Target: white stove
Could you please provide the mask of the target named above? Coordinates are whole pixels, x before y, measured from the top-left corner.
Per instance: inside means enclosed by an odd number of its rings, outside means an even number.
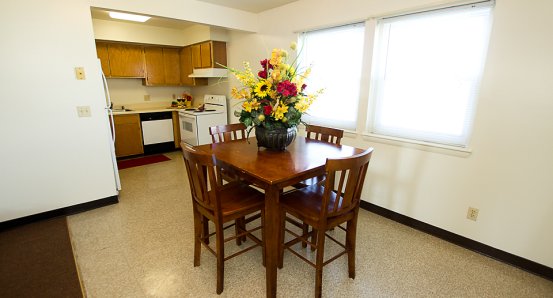
[[[212,142],[209,132],[209,127],[227,124],[227,106],[226,97],[223,95],[204,95],[204,105],[203,110],[195,109],[187,109],[179,112],[179,117],[181,141],[193,146],[208,144]]]

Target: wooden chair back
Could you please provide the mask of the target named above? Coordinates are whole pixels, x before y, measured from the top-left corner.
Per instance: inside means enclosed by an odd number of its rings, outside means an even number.
[[[350,157],[335,159],[327,159],[326,166],[326,177],[325,190],[323,196],[323,202],[321,210],[321,218],[327,217],[331,217],[346,213],[350,211],[358,206],[369,162],[372,155],[373,148],[370,148],[359,154]]]
[[[320,126],[312,125],[306,125],[306,134],[307,138],[312,139],[319,140],[340,145],[341,140],[343,137],[343,130],[332,128]]]
[[[222,125],[210,127],[209,130],[212,139],[212,143],[217,143],[240,139],[246,139],[246,131],[247,127],[242,123],[236,123],[234,124]]]
[[[218,197],[217,187],[221,185],[220,173],[216,165],[216,160],[214,156],[201,152],[195,150],[189,146],[185,145],[181,147],[193,199],[195,203],[210,211],[215,213],[220,210],[220,204]]]

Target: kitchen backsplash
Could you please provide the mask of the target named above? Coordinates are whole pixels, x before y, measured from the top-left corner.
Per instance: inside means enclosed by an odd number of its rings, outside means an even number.
[[[137,105],[143,107],[148,107],[169,106],[173,100],[173,94],[178,97],[184,93],[190,94],[190,87],[151,87],[142,85],[142,79],[107,79],[108,83],[111,99],[115,107]],[[145,100],[145,96],[149,96],[149,101]]]
[[[142,85],[142,79],[131,79],[127,78],[121,79],[108,79],[107,80],[111,98],[115,108],[123,106],[130,108],[139,109],[159,107],[166,107],[170,106],[173,99],[173,94],[178,97],[185,93],[187,93],[193,96],[193,106],[195,107],[202,104],[204,95],[208,94],[225,95],[229,104],[229,108],[233,108],[232,103],[236,104],[239,101],[229,99],[229,85],[227,79],[209,78],[207,86],[187,87],[152,87]],[[149,101],[145,101],[145,96],[149,96]]]

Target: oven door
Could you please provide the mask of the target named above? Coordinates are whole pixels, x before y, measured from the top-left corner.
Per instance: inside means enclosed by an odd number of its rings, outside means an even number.
[[[196,116],[187,114],[180,112],[179,115],[180,129],[181,141],[186,143],[192,146],[197,146],[198,142],[197,127]]]

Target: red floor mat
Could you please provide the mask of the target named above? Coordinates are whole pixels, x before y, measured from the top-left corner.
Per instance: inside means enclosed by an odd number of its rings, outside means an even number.
[[[158,154],[160,155],[154,155],[137,158],[125,160],[121,160],[117,162],[119,170],[134,167],[150,164],[166,161],[170,160],[170,158],[169,158],[164,155]]]

